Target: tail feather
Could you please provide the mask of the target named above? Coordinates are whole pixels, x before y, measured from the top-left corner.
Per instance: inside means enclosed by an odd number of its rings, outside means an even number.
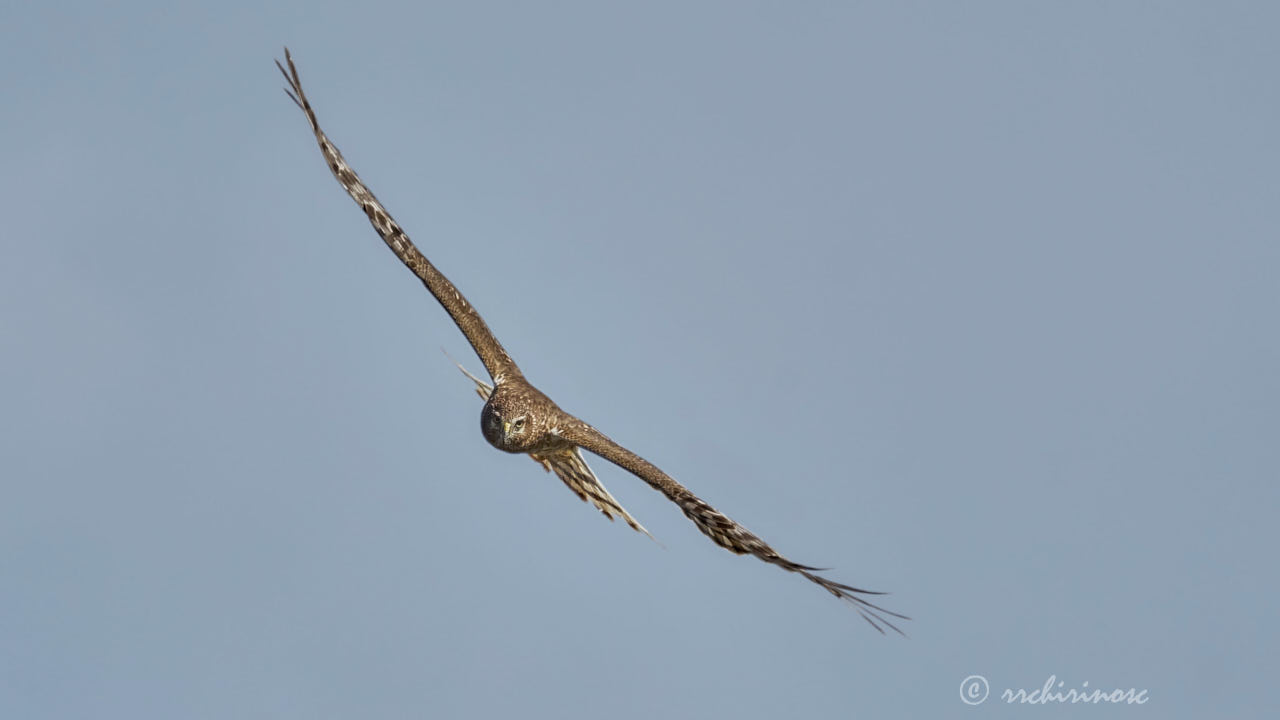
[[[532,458],[557,475],[565,485],[583,500],[590,502],[612,521],[614,513],[621,517],[631,528],[648,536],[656,542],[656,538],[627,512],[600,482],[586,462],[578,448],[573,447],[553,454],[531,454]]]

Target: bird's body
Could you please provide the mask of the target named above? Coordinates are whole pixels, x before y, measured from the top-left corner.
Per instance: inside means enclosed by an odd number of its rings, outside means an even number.
[[[556,476],[584,501],[589,501],[607,517],[621,516],[636,531],[649,534],[607,491],[584,460],[581,450],[585,449],[634,474],[674,502],[699,529],[719,545],[736,554],[749,554],[789,571],[799,573],[836,596],[853,604],[870,624],[882,633],[884,626],[901,632],[885,615],[907,619],[871,603],[862,596],[882,594],[845,585],[818,575],[819,569],[789,561],[755,535],[715,509],[645,459],[629,451],[577,417],[560,409],[552,400],[526,380],[521,371],[462,293],[426,259],[324,134],[303,91],[297,70],[286,48],[287,70],[277,62],[290,87],[285,91],[305,113],[331,172],[362,210],[385,243],[424,284],[451,317],[477,353],[493,382],[485,382],[458,366],[475,382],[477,393],[486,400],[481,413],[481,433],[492,446],[507,453],[526,454]]]

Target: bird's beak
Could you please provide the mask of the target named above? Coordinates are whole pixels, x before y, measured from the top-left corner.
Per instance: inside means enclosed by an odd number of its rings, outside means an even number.
[[[510,422],[504,420],[502,423],[503,427],[504,435],[510,435]]]

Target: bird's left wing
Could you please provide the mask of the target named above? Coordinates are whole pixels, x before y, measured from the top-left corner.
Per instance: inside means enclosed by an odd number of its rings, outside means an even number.
[[[906,616],[885,609],[867,600],[864,595],[881,595],[885,593],[866,590],[839,583],[817,574],[821,569],[796,563],[783,556],[746,528],[714,508],[648,461],[623,447],[591,426],[575,418],[558,424],[558,433],[560,437],[629,471],[674,502],[695,525],[718,545],[736,554],[751,554],[763,561],[801,575],[854,606],[865,620],[882,633],[886,627],[903,634],[886,616],[907,620]]]

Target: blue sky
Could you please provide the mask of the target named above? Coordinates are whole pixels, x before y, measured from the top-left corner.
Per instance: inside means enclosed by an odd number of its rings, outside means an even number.
[[[1279,444],[1280,176],[1277,10],[1267,3],[809,3],[335,3],[178,5],[140,2],[10,6],[0,17],[4,158],[0,277],[0,717],[242,718],[405,717],[929,717],[984,714],[1154,717],[1261,716],[1275,674]],[[893,591],[884,604],[911,616],[908,639],[878,636],[851,610],[802,579],[715,548],[660,495],[599,459],[600,478],[663,546],[603,519],[527,460],[494,452],[479,435],[479,399],[439,349],[482,369],[443,311],[388,251],[328,173],[272,62],[288,43],[325,129],[421,248],[473,301],[531,379],[561,404],[652,461],[790,556],[855,585]],[[1067,686],[1147,689],[1145,706],[1009,708],[1000,691],[1039,688],[1052,675]],[[960,702],[960,682],[984,675],[992,696],[976,710]]]

